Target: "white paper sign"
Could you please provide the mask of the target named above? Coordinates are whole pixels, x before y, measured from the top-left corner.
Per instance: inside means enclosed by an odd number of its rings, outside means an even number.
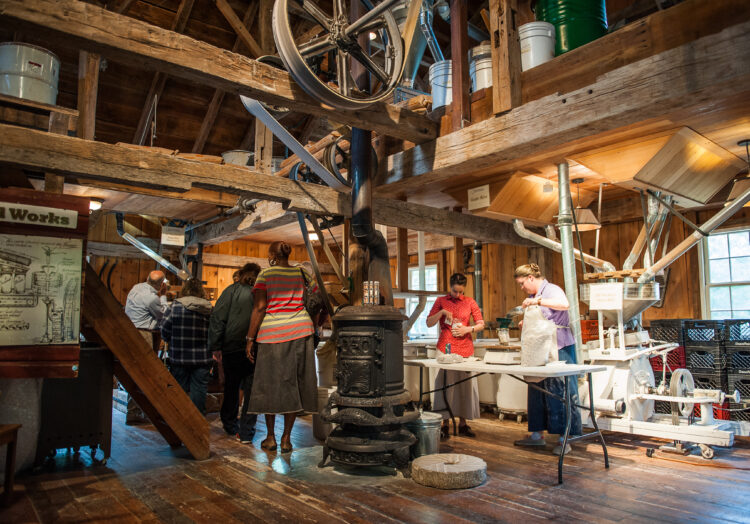
[[[172,227],[162,226],[161,243],[163,244],[175,246],[185,246],[185,229],[177,227]]]
[[[0,202],[0,222],[7,222],[30,225],[38,225],[52,227],[76,229],[77,225],[77,219],[78,215],[77,211],[64,209],[29,205],[3,202]]]
[[[489,184],[469,189],[468,192],[468,209],[473,210],[488,207],[490,204],[490,193]]]
[[[623,283],[602,283],[598,284],[590,284],[590,304],[589,306],[591,310],[604,310],[617,311],[622,310],[623,304]]]

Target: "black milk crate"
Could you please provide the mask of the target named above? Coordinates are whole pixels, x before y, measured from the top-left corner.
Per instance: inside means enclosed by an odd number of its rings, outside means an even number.
[[[685,320],[683,327],[684,342],[686,347],[694,346],[713,347],[717,347],[722,345],[724,341],[724,322],[715,320]]]
[[[724,348],[721,346],[714,347],[698,346],[687,346],[685,349],[686,368],[692,372],[707,373],[724,370],[726,367],[726,362]]]
[[[725,325],[724,338],[726,347],[745,347],[750,348],[750,319],[732,319],[724,321]]]
[[[700,373],[692,373],[695,389],[706,389],[713,390],[718,389],[726,392],[728,379],[726,374],[723,370],[722,372]]]
[[[729,347],[725,348],[725,360],[728,371],[728,373],[745,373],[750,374],[750,347],[740,346],[733,347]]]
[[[729,402],[730,416],[730,420],[737,421],[750,421],[750,403],[735,403]]]
[[[656,319],[651,321],[649,329],[649,337],[653,340],[676,343],[681,346],[684,346],[683,326],[686,319]]]
[[[727,376],[728,388],[727,393],[732,394],[735,390],[739,391],[742,400],[746,400],[750,401],[750,373],[746,374],[738,374],[732,373]]]

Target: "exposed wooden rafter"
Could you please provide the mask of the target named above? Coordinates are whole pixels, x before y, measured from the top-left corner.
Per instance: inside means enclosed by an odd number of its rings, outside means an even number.
[[[155,108],[163,93],[166,83],[167,75],[158,70],[154,75],[145,101],[133,139],[133,144],[144,145],[148,127],[151,123],[154,117]],[[191,13],[194,4],[194,0],[181,0],[171,30],[178,33],[183,32]]]
[[[250,52],[253,58],[258,58],[264,54],[262,49],[255,39],[251,35],[248,30],[245,23],[237,16],[234,10],[226,0],[214,0],[219,10],[232,27],[240,40],[243,42]],[[252,3],[257,5],[257,1]]]
[[[94,178],[127,185],[142,186],[179,192],[199,188],[222,192],[231,192],[283,203],[288,210],[305,212],[320,215],[349,217],[351,213],[351,196],[320,185],[292,181],[288,178],[259,174],[249,169],[230,165],[221,165],[184,159],[170,155],[86,140],[0,124],[0,162],[33,170],[70,174],[82,178]],[[494,220],[391,199],[373,198],[373,218],[378,223],[396,227],[408,224],[411,229],[443,234],[449,233],[488,242],[511,244],[529,244],[514,233],[512,225]]]
[[[311,114],[418,143],[437,137],[437,125],[425,117],[391,104],[377,103],[364,109],[349,111],[325,107],[314,100],[292,81],[288,73],[197,40],[75,0],[4,0],[0,5],[0,14],[5,22],[29,28],[56,45],[87,49],[100,53],[107,58],[147,69],[161,71],[171,76],[221,89],[234,94],[243,94],[265,102],[287,107],[293,106],[297,112]]]

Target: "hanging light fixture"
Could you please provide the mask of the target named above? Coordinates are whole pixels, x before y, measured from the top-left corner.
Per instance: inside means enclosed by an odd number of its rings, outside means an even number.
[[[586,231],[592,231],[600,229],[601,225],[591,210],[587,208],[582,208],[580,204],[580,184],[585,180],[582,178],[577,178],[570,181],[578,187],[577,194],[578,201],[577,206],[574,211],[576,223],[579,231],[585,232]]]

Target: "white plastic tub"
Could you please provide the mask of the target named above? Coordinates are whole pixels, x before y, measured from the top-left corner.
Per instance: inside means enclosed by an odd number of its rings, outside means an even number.
[[[57,97],[60,62],[59,58],[52,52],[40,47],[28,44],[13,42],[0,43],[0,93],[41,103],[55,105]]]
[[[482,44],[471,49],[469,58],[470,62],[469,67],[472,88],[472,92],[474,92],[493,86],[492,71],[491,45],[487,44]]]
[[[519,27],[518,31],[521,51],[521,63],[522,71],[528,70],[552,59],[555,55],[555,28],[551,23],[539,21],[525,24]]]
[[[431,88],[432,100],[432,110],[452,104],[452,60],[444,60],[433,64],[429,67],[429,80]]]

